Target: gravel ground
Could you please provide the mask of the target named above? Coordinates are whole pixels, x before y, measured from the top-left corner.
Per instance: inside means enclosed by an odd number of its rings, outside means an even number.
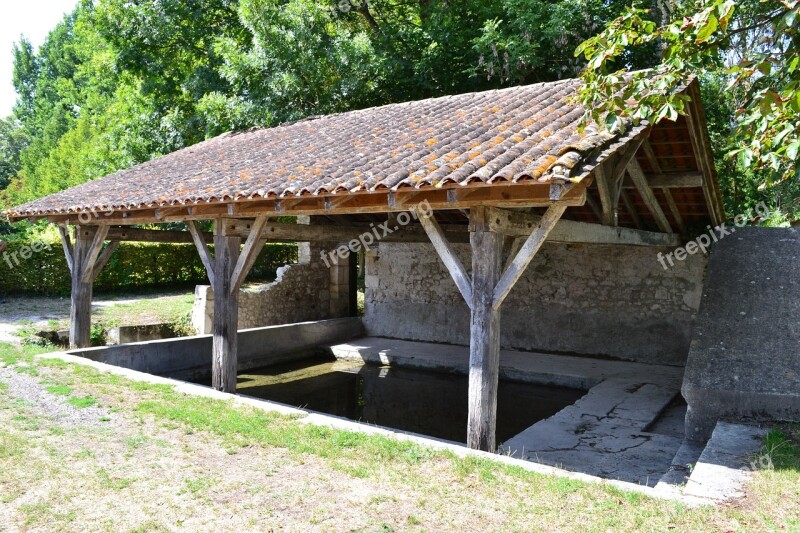
[[[37,414],[48,417],[63,426],[72,427],[80,426],[85,427],[96,427],[106,424],[111,418],[111,414],[107,409],[100,407],[93,407],[78,408],[66,402],[67,397],[55,395],[48,392],[45,385],[40,384],[40,378],[23,373],[12,367],[6,367],[4,363],[0,363],[0,381],[8,385],[8,394],[13,397],[25,401]],[[21,369],[28,365],[25,363],[17,363],[15,366]]]

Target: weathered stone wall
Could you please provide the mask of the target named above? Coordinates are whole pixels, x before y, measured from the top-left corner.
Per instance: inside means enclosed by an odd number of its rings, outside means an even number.
[[[706,260],[703,255],[695,255],[665,271],[657,260],[658,248],[602,245],[570,245],[550,243],[544,245],[502,307],[501,343],[504,348],[599,355],[638,361],[680,365],[685,363],[692,321],[699,306]],[[366,305],[364,323],[369,335],[415,340],[463,344],[469,343],[469,311],[437,254],[429,244],[382,244],[366,257]],[[454,245],[466,269],[470,268],[468,245]]]
[[[279,268],[274,282],[255,288],[249,288],[241,291],[239,299],[239,329],[245,329],[342,317],[348,315],[347,296],[348,287],[336,285],[341,277],[340,271],[348,265],[326,265],[320,258],[319,250],[329,250],[332,245],[310,245],[306,243],[300,245],[300,263]],[[213,313],[213,291],[210,286],[196,286],[192,320],[192,324],[199,335],[212,333]]]

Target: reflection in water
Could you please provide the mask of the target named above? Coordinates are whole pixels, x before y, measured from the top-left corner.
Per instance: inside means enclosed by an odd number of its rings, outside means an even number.
[[[357,420],[459,442],[466,442],[468,378],[464,376],[410,369],[394,368],[312,359],[247,371],[239,375],[238,391],[242,394]],[[538,421],[548,417],[574,402],[585,393],[580,390],[501,381],[498,396],[497,441],[502,443]]]

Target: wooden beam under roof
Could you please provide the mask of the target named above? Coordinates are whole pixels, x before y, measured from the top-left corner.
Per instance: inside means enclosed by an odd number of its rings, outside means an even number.
[[[499,184],[463,187],[414,189],[410,188],[391,191],[360,192],[341,196],[308,196],[277,199],[239,200],[224,203],[186,206],[176,213],[177,206],[170,207],[169,212],[163,208],[152,208],[103,214],[90,223],[101,225],[132,225],[165,222],[176,222],[224,217],[254,218],[263,214],[271,216],[320,215],[332,216],[339,215],[402,212],[424,202],[432,210],[455,209],[468,209],[474,206],[487,205],[502,207],[547,207],[555,201],[551,199],[551,187],[550,183],[526,182],[521,184]],[[578,183],[559,188],[559,202],[568,206],[581,206],[585,203],[586,188],[592,181],[588,178]],[[78,224],[80,213],[35,217],[19,217],[14,220],[25,218],[33,220],[47,218],[50,222],[62,224]]]

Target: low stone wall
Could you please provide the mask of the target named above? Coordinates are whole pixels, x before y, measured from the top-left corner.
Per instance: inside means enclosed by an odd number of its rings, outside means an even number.
[[[248,289],[240,291],[239,306],[239,328],[244,329],[290,323],[327,319],[330,315],[330,296],[328,288],[329,271],[320,263],[286,265],[278,269],[276,281],[254,289]],[[213,314],[213,291],[210,286],[200,285],[195,288],[195,300],[192,317],[192,325],[199,334],[208,334],[212,332]]]
[[[666,271],[658,261],[656,253],[669,251],[648,247],[546,243],[505,301],[502,312],[501,342],[504,349],[599,355],[643,362],[678,365],[685,364],[693,318],[699,307],[706,261],[703,255],[693,255]],[[431,244],[382,243],[366,258],[366,305],[364,323],[369,335],[466,345],[469,341],[469,310]],[[471,267],[469,245],[453,245],[467,270]]]
[[[323,347],[354,339],[363,334],[363,327],[359,318],[343,318],[266,327],[239,331],[239,347],[238,358],[240,371],[298,359],[319,353]],[[199,380],[210,376],[212,357],[212,335],[202,335],[71,351],[69,353],[96,361],[166,377],[187,380]]]

